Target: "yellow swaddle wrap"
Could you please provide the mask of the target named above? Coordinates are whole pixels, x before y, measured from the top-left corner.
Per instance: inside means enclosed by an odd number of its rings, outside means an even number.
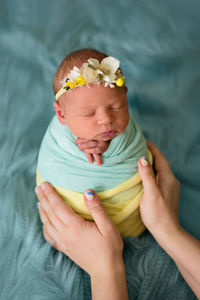
[[[120,232],[123,237],[130,236],[138,236],[144,231],[145,227],[141,219],[139,207],[140,201],[143,194],[143,186],[140,178],[137,172],[133,177],[129,179],[117,186],[109,190],[97,193],[100,198],[103,205],[107,213],[116,225]],[[89,213],[83,199],[83,193],[78,192],[70,190],[56,186],[53,186],[58,193],[63,199],[74,211],[87,220],[93,220],[91,215]],[[44,181],[41,176],[39,171],[37,167],[37,185],[39,185]],[[150,151],[148,151],[149,160],[152,165],[152,156]]]

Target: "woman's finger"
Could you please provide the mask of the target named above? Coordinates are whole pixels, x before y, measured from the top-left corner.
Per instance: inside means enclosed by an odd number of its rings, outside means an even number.
[[[44,225],[46,223],[49,222],[48,216],[47,216],[45,212],[42,208],[40,202],[38,205],[38,209],[40,217],[41,220]]]
[[[43,202],[45,197],[45,193],[44,195],[43,191],[40,186],[39,186],[35,188],[35,191],[37,195],[39,202],[37,204],[38,209],[40,217],[41,220],[43,224],[49,222],[48,216],[47,215],[44,210],[41,206],[41,202]]]
[[[64,225],[60,218],[56,215],[49,202],[48,199],[45,194],[43,190],[40,187],[41,190],[39,194],[43,194],[42,198],[40,195],[40,203],[39,210],[41,218],[43,224],[51,223],[56,229],[60,231],[64,229]]]
[[[50,219],[50,220],[54,226],[59,225],[61,229],[63,225],[59,223],[62,222],[65,226],[70,226],[70,224],[75,223],[81,226],[82,224],[81,222],[83,221],[81,217],[76,214],[72,209],[72,208],[67,205],[63,200],[56,192],[51,185],[44,181],[41,185],[43,196],[40,195],[40,201],[43,208]]]
[[[66,255],[68,252],[67,242],[65,238],[64,240],[63,237],[59,232],[58,233],[55,229],[52,225],[53,224],[48,223],[43,226],[43,234],[46,241],[54,248],[55,248],[60,251],[65,253]],[[68,232],[65,232],[65,236],[67,233]]]
[[[155,170],[156,168],[157,173],[164,173],[168,172],[172,173],[168,162],[165,157],[161,152],[154,144],[147,140],[147,145],[151,152],[153,156],[154,160]]]
[[[105,211],[101,202],[97,194],[93,190],[89,189],[87,189],[84,193],[84,200],[88,210],[92,216],[101,234],[105,235],[109,233],[111,230],[113,231],[115,227],[112,221],[109,217]]]
[[[43,225],[43,235],[46,241],[52,245],[54,241],[53,240],[52,236],[50,236],[50,235],[46,229],[45,225],[44,227]]]
[[[144,193],[151,194],[149,195],[154,194],[158,191],[158,187],[156,181],[155,174],[154,176],[153,170],[147,158],[145,157],[143,157],[139,159],[138,164],[138,169],[139,175],[142,181],[144,188]]]

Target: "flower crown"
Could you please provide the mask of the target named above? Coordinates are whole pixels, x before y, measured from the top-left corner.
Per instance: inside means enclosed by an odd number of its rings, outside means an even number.
[[[100,82],[105,82],[105,87],[110,86],[108,87],[114,88],[116,85],[120,87],[124,86],[125,82],[125,78],[122,74],[120,68],[119,70],[120,61],[113,57],[110,56],[103,59],[100,64],[97,59],[93,58],[89,58],[87,63],[83,63],[79,70],[75,65],[67,76],[61,81],[62,87],[55,96],[56,101],[63,94],[69,90],[82,85],[86,85],[92,83],[100,84]]]

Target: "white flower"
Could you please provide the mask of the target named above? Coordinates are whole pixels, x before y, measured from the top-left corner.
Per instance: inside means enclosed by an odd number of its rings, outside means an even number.
[[[114,89],[118,74],[116,77],[116,72],[119,68],[120,62],[119,60],[113,57],[110,56],[105,58],[99,63],[98,59],[93,58],[89,58],[87,63],[83,63],[80,69],[76,67],[73,67],[73,68],[68,75],[66,79],[66,77],[61,81],[62,85],[62,87],[65,86],[65,82],[67,79],[73,82],[80,76],[81,76],[85,79],[86,83],[86,84],[95,83],[100,83],[101,81],[105,81],[105,87],[109,86]]]
[[[110,88],[114,88],[115,87],[114,83],[116,82],[114,81],[110,82],[106,81],[105,82],[104,86],[106,87],[109,86]]]
[[[100,68],[101,66],[103,70],[105,67],[105,69],[110,71],[110,74],[115,74],[115,73],[119,67],[120,65],[120,61],[117,59],[113,57],[110,56],[105,58],[101,61]]]
[[[104,58],[101,62],[100,67],[100,71],[101,69],[104,74],[104,80],[107,82],[111,83],[115,83],[116,79],[116,75],[115,74],[117,70],[118,69],[120,64],[119,60],[118,60],[114,58],[109,56],[109,57]]]
[[[79,68],[78,68],[74,66],[72,70],[70,72],[67,77],[71,82],[72,80],[72,82],[80,76],[80,72]]]
[[[94,68],[89,67],[88,63],[84,63],[81,67],[80,71],[81,75],[85,79],[87,83],[92,83],[98,81],[98,74],[97,70],[93,69]]]
[[[95,69],[97,70],[99,68],[99,64],[100,65],[98,60],[93,58],[92,58],[88,59],[89,66],[90,65]]]
[[[116,81],[116,77],[115,74],[108,74],[110,75],[105,75],[104,77],[104,81],[108,82],[112,83],[110,82],[115,82]]]

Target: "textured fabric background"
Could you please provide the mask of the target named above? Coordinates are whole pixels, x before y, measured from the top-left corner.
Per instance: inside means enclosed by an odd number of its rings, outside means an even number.
[[[196,237],[200,239],[200,116],[200,42],[199,38],[200,26],[200,4],[198,0],[165,0],[125,0],[121,1],[57,0],[28,1],[24,0],[0,0],[0,7],[0,143],[0,299],[90,299],[89,277],[65,256],[52,249],[43,239],[36,204],[36,197],[34,193],[37,155],[43,135],[54,113],[53,108],[52,77],[60,62],[68,52],[81,48],[88,47],[96,48],[120,59],[127,79],[129,101],[131,110],[146,137],[157,145],[169,160],[172,169],[182,184],[179,215],[181,224]],[[125,241],[124,256],[127,268],[127,275],[130,299],[195,299],[178,273],[174,264],[147,233],[138,239],[130,238]]]

